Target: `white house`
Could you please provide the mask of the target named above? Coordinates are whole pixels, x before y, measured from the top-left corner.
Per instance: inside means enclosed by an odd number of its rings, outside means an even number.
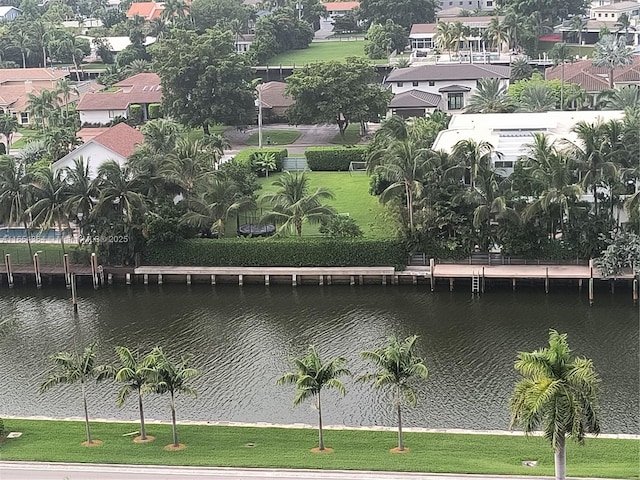
[[[73,168],[76,159],[82,158],[84,162],[89,168],[89,178],[96,178],[99,167],[106,162],[112,160],[116,161],[119,165],[124,166],[128,157],[133,154],[136,148],[144,142],[144,136],[137,130],[124,123],[119,123],[93,138],[80,146],[53,164],[52,167],[54,171],[60,170],[68,167]]]
[[[11,6],[0,6],[0,21],[11,21],[15,19],[21,12],[18,8]]]
[[[479,78],[498,78],[503,86],[508,88],[511,68],[506,66],[467,64],[449,64],[447,65],[428,65],[398,69],[391,72],[386,78],[384,82],[395,95],[390,104],[390,114],[395,114],[406,117],[413,116],[422,116],[436,109],[448,112],[463,111],[470,97],[475,92]]]

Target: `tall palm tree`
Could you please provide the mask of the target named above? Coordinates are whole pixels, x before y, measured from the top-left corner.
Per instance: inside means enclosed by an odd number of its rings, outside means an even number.
[[[90,428],[86,391],[86,384],[90,381],[94,379],[100,380],[108,376],[108,370],[103,366],[96,365],[96,353],[97,343],[95,342],[85,348],[82,354],[63,351],[52,356],[51,359],[54,364],[54,370],[46,380],[40,387],[40,393],[45,392],[54,386],[62,384],[71,384],[80,383],[85,419],[85,425],[87,440],[87,445],[93,445],[97,440],[92,439]]]
[[[304,222],[319,224],[336,214],[332,207],[323,204],[323,200],[332,200],[334,197],[332,192],[324,188],[318,188],[314,193],[309,193],[308,176],[304,173],[296,173],[286,172],[272,184],[278,187],[277,191],[264,194],[260,199],[271,209],[262,217],[261,222],[274,222],[280,224],[279,232],[284,233],[288,231],[294,231],[298,236],[302,236],[302,227]]]
[[[294,406],[298,405],[308,398],[315,398],[318,415],[318,451],[325,451],[323,432],[321,393],[323,389],[334,389],[343,395],[346,393],[344,384],[339,378],[352,374],[345,366],[347,360],[343,357],[337,357],[323,363],[322,359],[313,344],[304,357],[290,359],[296,371],[286,373],[276,380],[277,385],[291,384],[295,386]]]
[[[4,136],[6,141],[6,154],[9,155],[10,153],[10,148],[13,134],[17,132],[19,127],[19,124],[17,120],[11,113],[6,112],[0,114],[0,135]]]
[[[31,39],[29,34],[23,30],[20,29],[12,34],[13,39],[12,44],[20,51],[22,58],[22,69],[26,68],[26,58],[31,55],[31,51],[30,47],[32,43]]]
[[[612,110],[624,110],[628,108],[636,109],[640,108],[640,88],[636,85],[626,85],[621,88],[610,90],[603,90],[597,97],[596,102],[596,106],[600,108]]]
[[[65,254],[65,248],[63,230],[63,225],[68,224],[68,218],[67,203],[69,196],[69,184],[64,180],[62,169],[55,172],[50,168],[37,170],[33,175],[32,192],[35,202],[29,208],[26,213],[32,216],[34,224],[39,225],[42,229],[46,229],[57,226],[59,233],[62,250]]]
[[[426,173],[427,151],[419,147],[412,141],[407,139],[391,143],[387,149],[377,151],[370,158],[368,163],[375,173],[379,174],[391,184],[380,195],[380,201],[385,203],[399,195],[404,196],[410,231],[414,230],[414,199],[421,194],[423,187],[423,180]]]
[[[491,165],[491,158],[495,151],[493,147],[490,143],[485,141],[477,142],[471,139],[457,141],[452,150],[452,156],[458,160],[469,172],[470,187],[475,189],[479,168],[483,165]]]
[[[593,60],[593,65],[597,67],[607,68],[609,72],[609,88],[614,89],[614,73],[615,69],[633,63],[632,51],[627,47],[625,38],[617,38],[613,35],[604,35],[595,45]]]
[[[151,64],[147,61],[143,59],[134,59],[125,69],[127,76],[131,76],[142,73],[146,73],[151,71]]]
[[[94,211],[95,215],[104,215],[111,211],[116,210],[119,216],[127,225],[131,226],[146,210],[146,205],[144,196],[140,193],[144,186],[144,179],[136,176],[133,173],[128,167],[121,167],[116,161],[108,161],[101,165],[98,170],[98,175],[96,180],[100,195]]]
[[[69,79],[63,78],[65,79],[59,79],[56,84],[57,90],[57,94],[61,96],[65,106],[65,118],[68,118],[69,114],[69,105],[71,101],[71,96],[73,95],[80,96],[76,86],[72,84]]]
[[[512,112],[515,108],[512,98],[507,93],[507,87],[503,85],[500,79],[496,78],[483,78],[478,81],[477,89],[470,98],[465,109],[466,113],[503,113]]]
[[[426,380],[428,376],[428,370],[422,358],[416,356],[414,351],[415,343],[418,337],[414,335],[407,338],[402,342],[396,336],[389,337],[387,345],[373,350],[360,352],[360,356],[365,360],[373,364],[376,369],[374,372],[364,374],[357,379],[361,381],[373,381],[373,385],[376,389],[387,388],[391,389],[393,393],[393,401],[396,407],[398,422],[398,451],[405,451],[402,427],[402,406],[405,401],[412,407],[417,404],[417,397],[413,388],[417,380]]]
[[[81,223],[80,219],[84,218],[88,219],[91,213],[99,193],[95,182],[90,178],[89,169],[89,163],[84,161],[84,158],[81,156],[74,160],[74,166],[65,168],[65,179],[68,184],[68,193],[65,207],[69,218],[73,217]]]
[[[509,35],[507,27],[504,23],[501,23],[498,16],[492,17],[488,26],[485,32],[486,39],[495,47],[498,52],[501,52],[505,43],[508,44],[509,42]]]
[[[253,200],[242,193],[237,185],[231,178],[217,174],[208,180],[204,187],[197,195],[188,197],[185,201],[188,211],[182,216],[182,222],[208,231],[219,239],[224,235],[225,224],[230,216],[234,215],[253,204]]]
[[[155,347],[149,355],[150,361],[154,363],[154,367],[157,377],[152,387],[156,394],[170,394],[170,406],[172,418],[173,448],[180,448],[178,440],[176,420],[176,413],[175,398],[176,394],[181,393],[195,396],[198,392],[188,385],[188,382],[199,375],[199,371],[190,366],[191,361],[190,357],[182,357],[180,362],[176,363],[167,357],[160,347]]]
[[[145,144],[148,145],[152,152],[156,153],[167,154],[173,151],[179,138],[181,131],[181,125],[174,121],[162,118],[151,120],[145,123],[140,130],[144,137]]]
[[[117,405],[121,407],[130,396],[135,393],[138,398],[138,404],[140,419],[140,435],[139,439],[142,441],[148,440],[146,433],[143,405],[143,395],[147,392],[152,390],[155,383],[158,379],[158,374],[156,370],[156,362],[158,357],[150,353],[140,359],[138,355],[133,353],[128,347],[118,346],[115,348],[120,364],[118,368],[111,367],[114,381],[125,384],[121,387],[118,396]]]
[[[631,20],[627,13],[621,13],[618,18],[615,24],[618,28],[617,32],[618,36],[621,32],[624,32],[625,45],[629,43],[628,38],[628,34],[629,30],[635,31],[636,29],[632,24]]]
[[[9,225],[22,224],[25,230],[31,259],[33,254],[30,238],[30,231],[27,223],[29,216],[27,211],[32,201],[31,190],[28,180],[29,178],[22,163],[10,156],[0,157],[0,222],[5,223]]]
[[[555,65],[561,65],[561,88],[560,109],[564,111],[564,100],[565,68],[565,64],[568,60],[572,62],[574,58],[569,47],[565,42],[555,44],[549,52],[549,56],[553,61]]]
[[[556,109],[557,99],[552,90],[545,84],[532,83],[526,86],[523,90],[521,95],[519,105],[520,103],[519,111],[530,112],[545,112]]]
[[[447,22],[440,20],[437,24],[437,30],[435,39],[437,47],[442,51],[446,50],[451,58],[451,47],[453,46],[454,38],[454,28],[453,23]]]
[[[577,33],[579,47],[578,52],[581,57],[581,52],[583,33],[586,29],[588,24],[587,19],[580,15],[574,15],[571,19],[570,23],[570,27],[573,31]]]
[[[181,194],[186,198],[193,196],[200,186],[205,180],[207,176],[213,172],[214,166],[208,162],[207,156],[203,150],[204,146],[200,140],[189,138],[191,137],[183,137],[177,141],[174,150],[168,153],[159,173],[170,183],[174,185]]]
[[[27,109],[34,117],[36,121],[36,124],[40,126],[43,132],[45,132],[45,128],[48,120],[53,112],[59,107],[59,101],[57,95],[53,90],[48,90],[44,89],[39,93],[30,93],[27,95],[28,99]]]
[[[164,2],[164,10],[162,11],[161,18],[167,23],[174,23],[175,18],[183,20],[188,15],[189,9],[189,5],[183,0],[168,0]]]
[[[598,394],[599,378],[590,359],[582,357],[572,357],[566,334],[560,334],[554,330],[549,331],[549,347],[536,350],[532,352],[519,352],[514,367],[523,378],[516,384],[510,403],[511,417],[511,427],[520,426],[528,434],[542,427],[546,438],[555,450],[555,480],[566,480],[566,455],[565,444],[567,436],[574,438],[579,444],[583,444],[587,433],[599,434],[600,430],[598,415]]]

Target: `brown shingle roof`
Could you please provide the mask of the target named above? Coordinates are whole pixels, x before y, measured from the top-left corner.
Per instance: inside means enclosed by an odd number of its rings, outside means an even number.
[[[428,92],[416,90],[412,90],[401,93],[394,96],[389,105],[390,108],[437,108],[443,98],[440,95]]]
[[[119,123],[93,138],[91,141],[98,143],[125,158],[127,158],[134,153],[135,149],[144,142],[144,136],[137,130],[124,123]]]
[[[286,85],[284,82],[280,82],[272,81],[273,82],[268,82],[260,86],[261,94],[260,96],[262,101],[263,107],[269,108],[280,107],[288,107],[294,104],[295,102],[291,97],[283,95]]]
[[[12,69],[0,69],[0,84],[8,81],[11,82],[19,82],[29,80],[33,81],[42,80],[47,80],[54,81],[58,79],[64,78],[69,75],[69,71],[46,68],[28,68],[24,69],[20,68],[14,68]]]
[[[564,78],[565,82],[577,84],[588,92],[595,93],[609,88],[608,75],[608,69],[601,67],[595,67],[590,59],[571,63],[566,63],[564,67]],[[614,69],[614,83],[640,83],[640,56],[634,55],[632,64]],[[545,72],[545,78],[549,80],[562,78],[562,67],[559,65],[547,69]]]
[[[442,81],[473,80],[481,78],[501,78],[506,79],[510,78],[511,67],[490,65],[461,64],[453,65],[430,65],[398,69],[391,72],[386,79],[386,83],[410,81]]]
[[[344,1],[342,2],[323,2],[322,4],[326,9],[328,11],[350,11],[360,6],[360,1]]]
[[[24,84],[0,85],[0,107],[7,108],[14,112],[26,111],[29,101],[28,94]],[[30,94],[38,95],[45,90],[53,90],[53,89],[40,86],[31,86]],[[69,98],[69,104],[75,103],[78,99],[78,96],[72,93]],[[64,106],[65,104],[65,100],[61,94],[58,98],[59,105]]]
[[[437,24],[413,24],[411,28],[410,35],[419,34],[431,34],[437,32]]]
[[[88,93],[83,96],[77,107],[78,111],[103,110],[122,110],[126,109],[128,105],[135,103],[149,104],[152,103],[160,103],[162,99],[162,92],[160,84],[160,77],[154,73],[140,73],[123,80],[115,84],[114,87],[119,87],[118,91],[114,92]]]
[[[89,92],[82,96],[76,108],[79,111],[95,111],[118,110],[125,110],[131,102],[136,103],[132,98],[119,91],[117,92],[111,92],[97,93]]]

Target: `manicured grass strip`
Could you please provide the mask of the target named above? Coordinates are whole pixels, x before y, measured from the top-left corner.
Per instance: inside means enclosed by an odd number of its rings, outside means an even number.
[[[355,41],[340,41],[314,42],[310,44],[308,48],[299,50],[293,50],[276,56],[265,62],[267,65],[274,66],[278,65],[287,66],[303,65],[311,63],[335,60],[339,61],[351,56],[367,58],[364,52],[365,41],[361,40]],[[369,61],[378,64],[384,64],[388,63],[388,59],[374,59]]]
[[[210,133],[213,134],[223,135],[226,130],[231,127],[227,126],[229,125],[219,124],[209,126]],[[204,138],[204,133],[202,129],[191,129],[187,132],[190,139],[196,140],[200,140]]]
[[[338,132],[330,142],[334,144],[345,145],[353,145],[357,144],[360,140],[360,123],[350,123],[344,133],[344,137]]]
[[[187,446],[185,450],[167,453],[162,447],[171,443],[171,425],[148,425],[148,434],[157,437],[153,443],[133,444],[131,436],[122,436],[138,429],[137,423],[92,423],[92,435],[103,442],[102,446],[90,448],[80,446],[84,436],[84,424],[80,422],[21,420],[4,420],[7,430],[24,432],[21,438],[5,440],[2,446],[2,460],[145,464],[244,467],[259,467],[337,469],[527,475],[553,475],[553,451],[544,439],[504,436],[423,433],[407,433],[405,438],[409,453],[399,455],[388,452],[396,445],[396,434],[392,432],[348,431],[325,431],[325,444],[335,450],[330,454],[314,454],[309,450],[316,445],[317,431],[310,429],[299,429],[179,425],[179,441]],[[637,478],[639,457],[638,442],[633,440],[588,439],[586,447],[568,443],[567,476],[584,477]],[[521,466],[522,460],[538,460],[538,466],[534,468]]]
[[[262,135],[263,137],[263,146],[272,145],[287,145],[295,142],[300,137],[301,133],[296,130],[269,130],[263,129]],[[259,138],[258,132],[253,132],[247,139],[245,143],[246,145],[255,146],[259,145]]]
[[[62,265],[63,254],[61,245],[58,241],[57,243],[32,243],[32,251],[38,254],[41,265]],[[30,254],[28,245],[25,240],[25,243],[0,243],[0,252],[3,258],[6,253],[11,255],[12,264],[19,265],[32,264],[33,259]],[[73,260],[73,252],[77,249],[78,245],[65,245],[65,249],[66,253],[70,254],[70,259]]]
[[[307,172],[310,181],[309,185],[312,192],[322,186],[334,192],[335,200],[326,202],[336,208],[339,213],[348,213],[350,217],[354,219],[363,232],[365,237],[372,238],[386,238],[393,236],[394,228],[389,225],[385,207],[379,202],[377,198],[369,194],[369,178],[365,173],[333,172]],[[260,195],[277,189],[273,184],[280,174],[270,174],[269,178],[259,178],[262,188],[258,193]],[[318,226],[305,224],[303,228],[303,235],[314,235],[318,233]]]
[[[11,143],[11,149],[19,149],[24,148],[25,145],[31,141],[37,139],[41,135],[41,131],[35,130],[33,129],[19,128],[18,133],[23,136]]]

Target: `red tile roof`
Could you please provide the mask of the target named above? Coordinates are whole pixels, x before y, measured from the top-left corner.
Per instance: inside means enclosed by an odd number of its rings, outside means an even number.
[[[133,154],[137,147],[144,142],[144,136],[137,130],[124,123],[119,123],[93,138],[92,142],[98,143],[121,156],[127,158]]]
[[[77,137],[80,138],[83,143],[85,143],[91,140],[97,136],[107,131],[111,127],[94,127],[90,128],[86,127],[88,128],[83,128],[79,130],[76,134]]]
[[[41,80],[49,80],[54,81],[58,79],[64,78],[69,75],[69,71],[56,69],[44,68],[28,68],[24,69],[20,68],[14,68],[12,69],[0,69],[0,84],[7,82],[20,82],[28,80],[34,81]]]
[[[564,78],[565,82],[578,84],[588,92],[595,93],[609,88],[608,73],[608,69],[594,66],[591,60],[584,60],[571,63],[566,63],[564,67]],[[640,83],[640,56],[633,55],[633,62],[629,65],[614,69],[614,83]],[[548,68],[545,72],[545,78],[549,80],[562,78],[562,67],[559,65],[554,67]]]
[[[360,6],[360,1],[345,1],[343,2],[323,2],[322,4],[326,9],[328,11],[350,11],[355,8]]]
[[[127,18],[132,18],[136,16],[140,16],[148,20],[150,20],[153,13],[158,7],[161,11],[165,8],[154,2],[138,2],[136,3],[132,3],[129,9],[126,14]]]
[[[97,93],[89,92],[84,95],[76,107],[77,111],[95,111],[118,110],[125,110],[132,101],[130,97],[120,91],[116,92],[111,92]]]
[[[88,93],[83,96],[77,107],[77,111],[104,110],[123,110],[133,103],[140,103],[145,104],[156,103],[160,103],[162,99],[162,93],[159,76],[154,73],[140,73],[123,80],[115,84],[114,87],[119,87],[118,91],[114,92]]]

